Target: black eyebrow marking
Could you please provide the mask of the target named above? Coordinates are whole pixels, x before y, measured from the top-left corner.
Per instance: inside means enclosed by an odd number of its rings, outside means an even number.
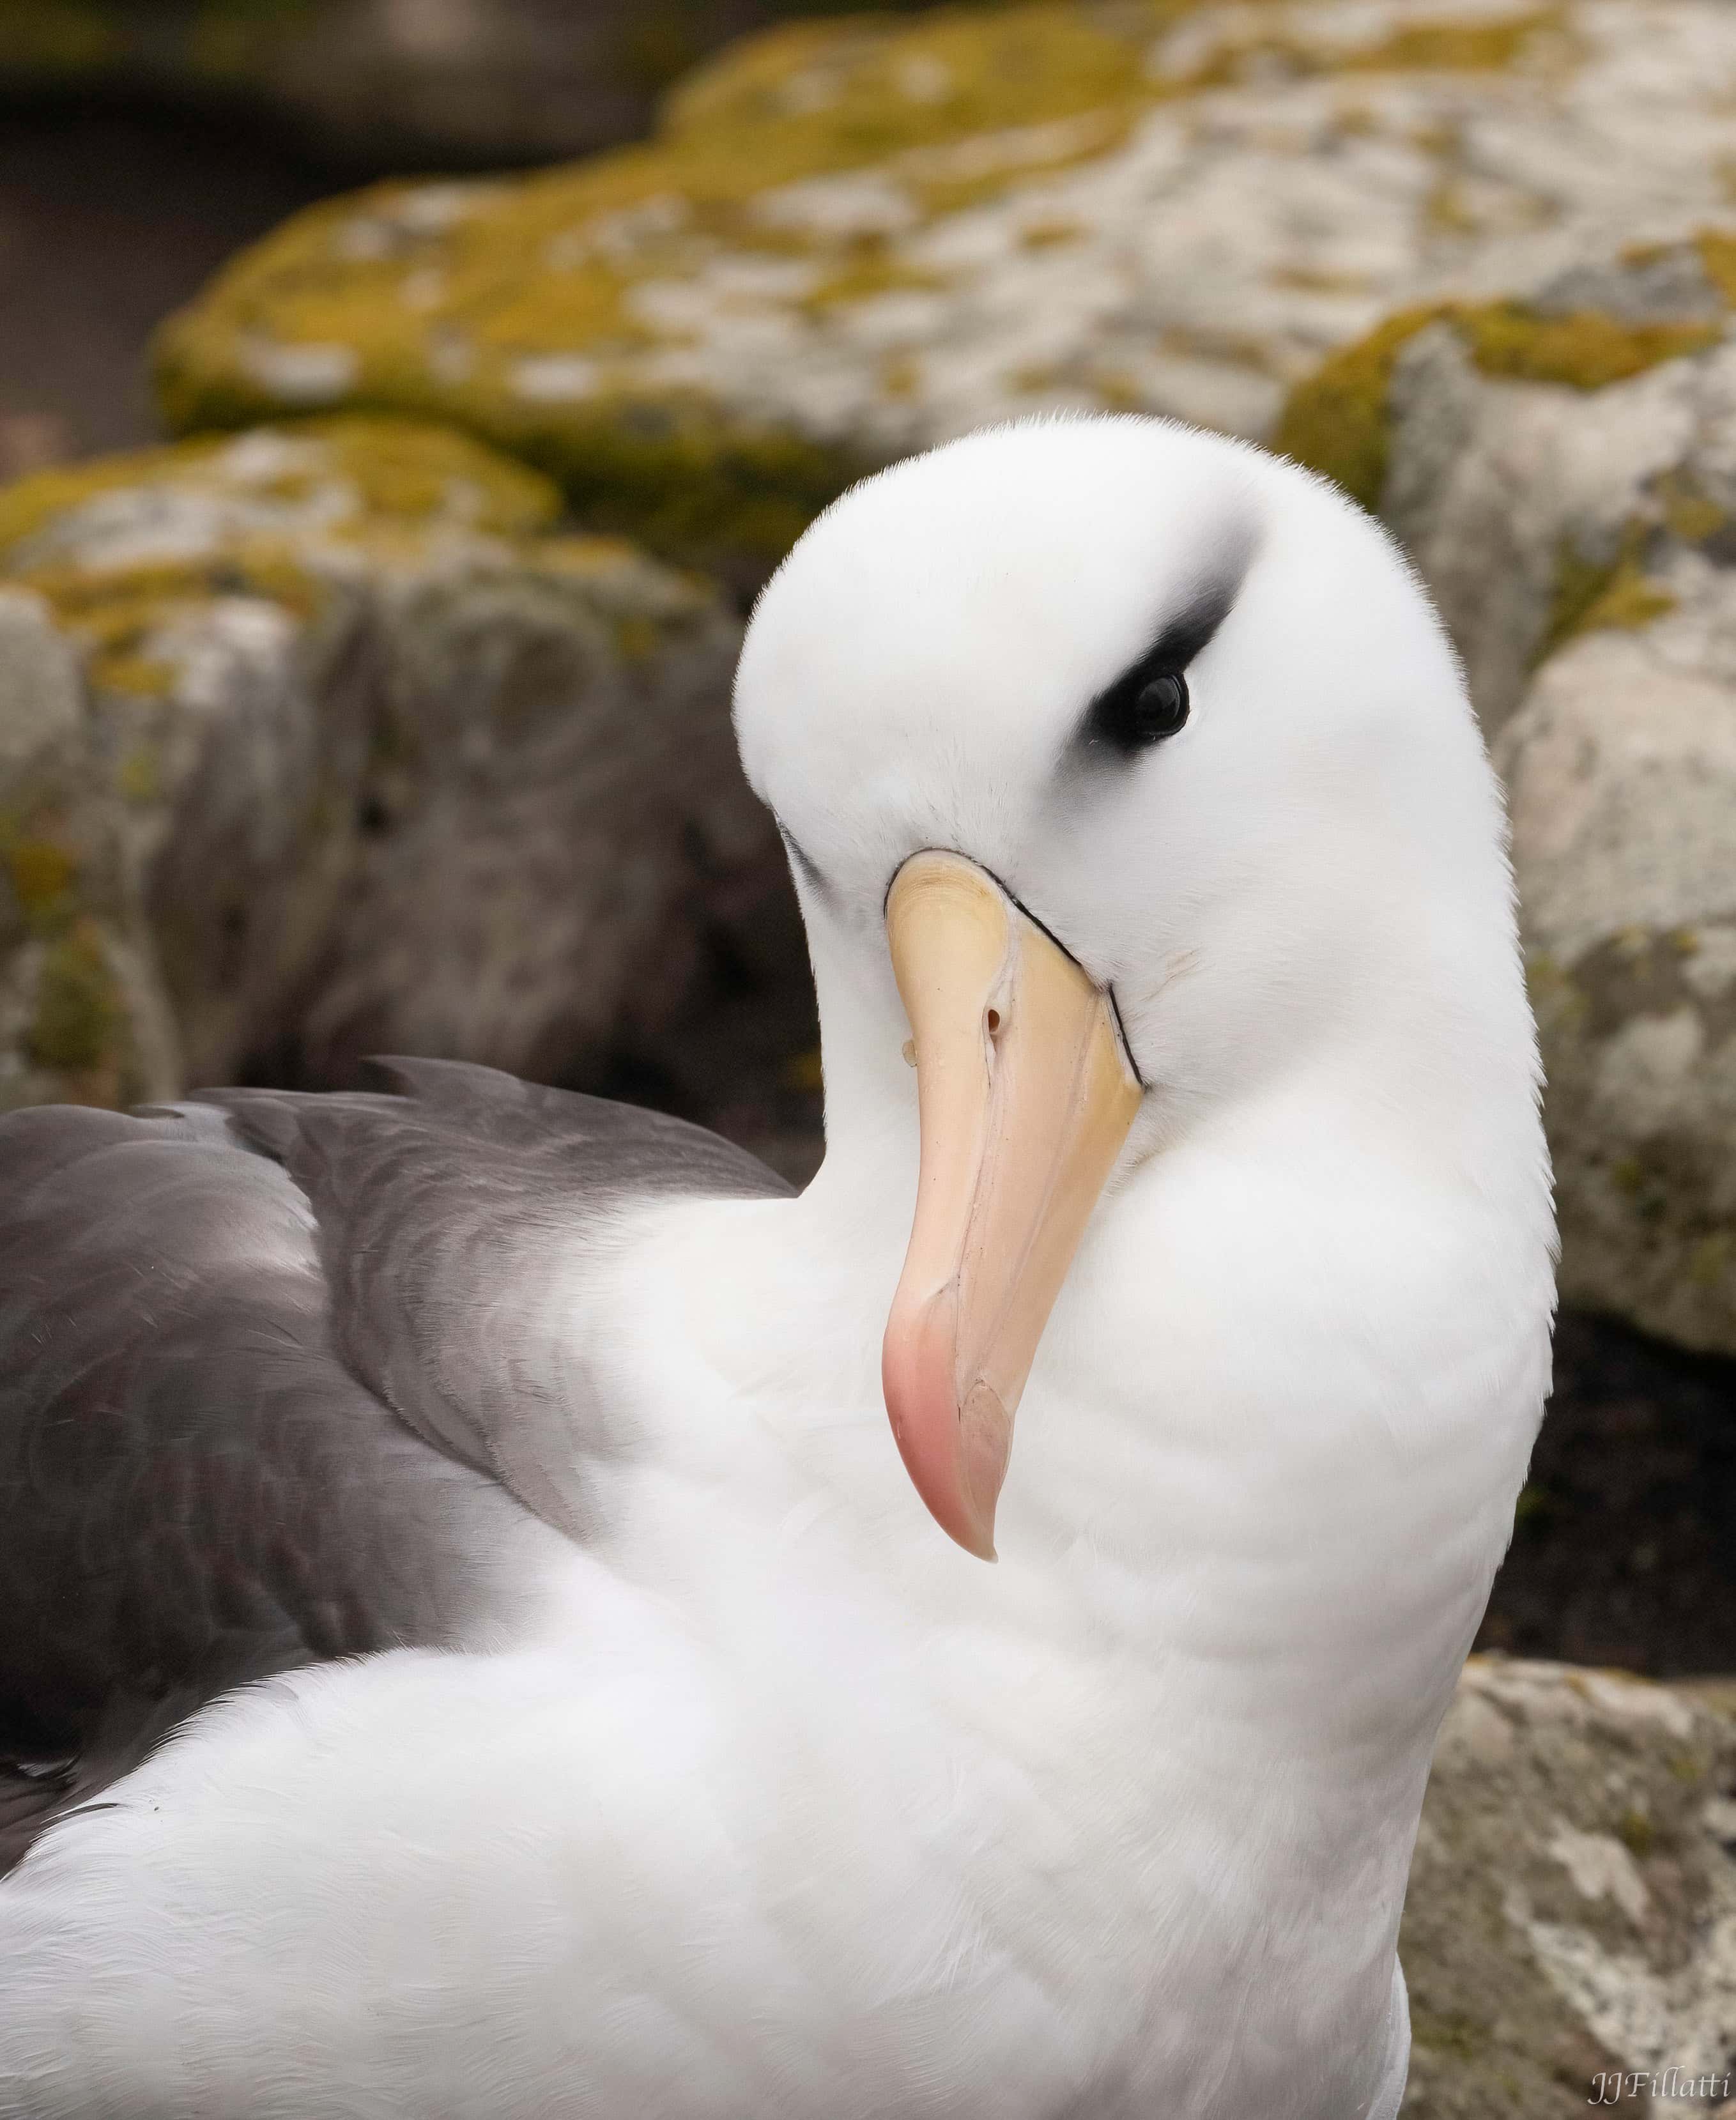
[[[1233,578],[1226,575],[1202,587],[1187,607],[1165,627],[1151,653],[1166,658],[1166,667],[1182,671],[1208,645],[1232,607],[1240,588],[1244,570],[1238,568]]]
[[[1126,708],[1133,697],[1160,676],[1182,674],[1209,644],[1232,608],[1245,573],[1247,555],[1241,555],[1239,564],[1201,585],[1184,608],[1166,623],[1151,645],[1091,700],[1076,728],[1068,749],[1091,759],[1112,752],[1119,758],[1133,755],[1127,741],[1118,741],[1115,732],[1127,721]]]

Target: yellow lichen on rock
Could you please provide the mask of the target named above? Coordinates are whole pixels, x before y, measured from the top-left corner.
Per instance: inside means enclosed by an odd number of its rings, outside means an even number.
[[[347,551],[384,559],[394,542],[419,550],[442,533],[514,540],[547,528],[561,512],[559,490],[539,475],[446,428],[389,418],[337,416],[288,424],[241,438],[209,437],[40,473],[0,492],[0,577],[42,597],[68,636],[84,646],[89,681],[100,690],[137,697],[163,697],[176,681],[174,665],[156,646],[176,617],[200,610],[218,597],[253,597],[303,621],[314,616]]]
[[[1583,633],[1608,630],[1640,630],[1676,608],[1676,599],[1669,590],[1646,578],[1639,560],[1645,534],[1643,526],[1636,525],[1624,538],[1616,558],[1602,560],[1588,559],[1568,540],[1557,555],[1555,589],[1546,629],[1534,658],[1540,664],[1570,639]]]
[[[1720,290],[1726,304],[1736,308],[1736,235],[1724,230],[1703,230],[1696,239],[1701,265],[1709,280]]]
[[[568,168],[505,180],[390,184],[309,210],[236,261],[160,336],[157,367],[164,408],[179,430],[235,425],[337,403],[451,420],[553,475],[588,521],[738,579],[752,579],[853,476],[961,422],[946,405],[951,314],[1056,314],[1031,275],[1078,267],[1121,303],[1134,245],[1107,242],[1101,216],[1037,195],[1141,148],[1153,119],[1222,88],[1353,77],[1364,100],[1390,77],[1534,72],[1565,4],[1485,0],[1469,21],[1454,1],[1377,0],[1352,11],[1279,0],[1217,11],[1196,0],[1031,0],[1031,4],[794,25],[747,40],[676,88],[654,140]],[[1258,430],[1297,356],[1233,328],[1202,354],[1179,347],[1187,326],[1138,322],[1134,344],[1097,374],[1093,344],[1055,365],[1063,395],[1171,412],[1161,378],[1233,370],[1225,406],[1248,405],[1243,430]],[[989,356],[967,416],[1002,417],[1021,409],[1010,376],[1047,356],[1008,341],[1000,370]],[[1326,331],[1361,286],[1305,297],[1305,335]],[[972,305],[983,273],[1023,274],[1030,286]]]
[[[1666,473],[1654,481],[1654,490],[1664,521],[1672,535],[1684,544],[1698,545],[1718,535],[1728,525],[1729,517],[1725,509],[1703,490],[1696,478],[1678,469]]]
[[[1273,437],[1274,449],[1333,479],[1366,509],[1377,509],[1385,477],[1389,444],[1387,399],[1394,368],[1402,351],[1417,333],[1445,313],[1439,304],[1409,308],[1387,319],[1366,337],[1336,353],[1289,394]]]
[[[1614,1314],[1645,1332],[1723,1355],[1736,1353],[1736,942],[1729,881],[1736,872],[1736,719],[1729,646],[1736,625],[1736,528],[1728,441],[1736,421],[1736,237],[1689,225],[1672,242],[1594,240],[1552,250],[1498,302],[1447,301],[1407,309],[1335,357],[1295,393],[1282,438],[1376,509],[1433,595],[1506,788],[1518,909],[1545,1084],[1543,1108],[1554,1172],[1562,1300]]]
[[[93,921],[78,920],[49,949],[40,970],[35,1019],[27,1037],[30,1056],[40,1067],[75,1077],[84,1077],[89,1101],[112,1101],[114,1086],[107,1077],[119,1073],[118,1042],[124,1024],[124,1011],[101,933]]]
[[[1332,40],[1310,41],[1301,34],[1308,21],[1292,4],[1263,20],[1251,11],[1226,11],[1219,42],[1205,62],[1184,77],[1188,88],[1228,84],[1279,68],[1294,75],[1420,71],[1482,72],[1508,69],[1524,61],[1565,28],[1565,10],[1557,5],[1473,20],[1454,19],[1449,7],[1437,18],[1397,21],[1385,35],[1341,44]]]
[[[77,1102],[109,1103],[146,1092],[135,1069],[130,1016],[112,957],[109,923],[85,903],[81,853],[54,834],[67,832],[68,821],[57,802],[31,800],[30,789],[15,786],[0,789],[0,1017],[10,1017],[8,1050],[0,1048],[0,1110],[12,1105],[21,1069],[29,1071],[57,1097]]]
[[[1468,342],[1477,365],[1484,374],[1523,381],[1558,384],[1587,392],[1602,389],[1664,362],[1703,351],[1722,336],[1723,324],[1714,321],[1634,323],[1584,309],[1561,314],[1542,314],[1519,302],[1498,302],[1479,305],[1456,305],[1452,321]]]
[[[428,520],[452,518],[479,530],[513,536],[541,528],[560,514],[561,496],[546,479],[447,427],[395,417],[342,416],[305,418],[280,430],[292,448],[266,466],[257,449],[239,454],[226,436],[212,435],[41,472],[0,490],[0,568],[10,553],[51,519],[64,517],[105,493],[164,483],[187,488],[245,488],[266,499],[287,503],[305,499],[319,480],[342,479],[354,491],[353,513]]]
[[[304,366],[305,394],[423,391],[459,400],[505,381],[500,364],[591,344],[641,343],[647,334],[621,306],[626,288],[681,261],[698,238],[728,235],[753,249],[776,249],[775,225],[754,220],[752,202],[782,185],[879,163],[895,155],[1153,97],[1139,72],[1144,37],[1191,0],[1138,0],[1133,30],[1111,34],[1068,5],[937,15],[910,26],[852,22],[800,25],[748,40],[673,94],[656,141],[516,183],[392,184],[309,209],[233,263],[193,309],[171,321],[161,344],[160,373],[165,407],[176,425],[225,423],[280,410],[299,386],[292,365],[274,381],[266,345],[351,351],[360,364],[352,382],[330,387],[338,364]],[[463,341],[440,357],[442,328]]]
[[[1479,372],[1510,381],[1561,385],[1590,393],[1669,361],[1692,356],[1717,343],[1728,328],[1726,318],[1636,322],[1587,308],[1552,313],[1517,300],[1483,303],[1444,302],[1414,305],[1386,319],[1367,336],[1333,355],[1289,393],[1273,444],[1297,461],[1331,477],[1367,509],[1377,509],[1385,477],[1389,447],[1388,394],[1398,360],[1414,336],[1431,323],[1445,322],[1458,333]],[[1702,253],[1727,239],[1704,235],[1698,239]],[[1708,277],[1728,301],[1736,299],[1709,270]]]
[[[749,40],[674,94],[656,142],[514,184],[390,185],[309,210],[232,264],[196,306],[170,322],[157,349],[160,389],[170,424],[184,430],[237,425],[339,398],[455,418],[556,474],[591,519],[691,559],[773,558],[868,459],[761,422],[721,417],[705,392],[643,375],[645,349],[681,345],[682,328],[651,323],[631,298],[647,285],[690,274],[720,246],[747,258],[815,260],[799,299],[815,313],[933,277],[846,242],[841,249],[759,206],[783,187],[989,135],[1007,145],[988,182],[1002,189],[1025,169],[1055,166],[1054,140],[1017,135],[1083,113],[1102,120],[1079,149],[1109,145],[1133,110],[1157,92],[1140,74],[1144,40],[1193,0],[1142,0],[1110,30],[1068,5],[936,14],[915,24],[801,24]],[[910,194],[985,178],[918,161]]]
[[[726,702],[740,629],[711,588],[618,541],[566,531],[558,488],[458,431],[357,416],[290,422],[140,453],[20,483],[0,502],[0,1110],[54,1100],[161,1100],[189,1081],[224,1080],[293,1039],[305,1075],[347,1080],[363,1044],[454,1053],[526,1072],[602,1066],[646,954],[683,953],[724,906],[755,906],[784,876],[775,833],[733,769]],[[635,864],[635,890],[621,898],[616,850]],[[680,974],[663,1008],[685,1006]]]
[[[1143,98],[1139,66],[1147,40],[1198,0],[1139,0],[1126,11],[1096,10],[1050,2],[999,11],[940,10],[916,21],[809,22],[747,40],[676,90],[667,105],[662,143],[708,172],[707,192],[744,198],[766,184],[875,163],[901,151],[1045,122]]]
[[[932,289],[945,284],[938,272],[902,263],[887,253],[883,244],[869,241],[855,255],[830,272],[802,298],[804,310],[816,315],[846,304],[902,291]]]
[[[14,897],[27,919],[35,921],[52,917],[71,889],[77,874],[77,861],[65,848],[51,840],[32,838],[17,839],[4,848],[4,858]]]
[[[187,830],[179,805],[207,765],[214,731],[240,702],[268,721],[300,711],[286,702],[318,665],[327,613],[352,612],[358,584],[418,579],[444,565],[508,568],[550,547],[569,571],[581,561],[552,531],[563,503],[550,482],[458,432],[401,420],[342,416],[193,440],[44,472],[0,490],[0,593],[12,639],[41,660],[34,682],[61,681],[67,696],[34,745],[15,742],[0,777],[0,1109],[45,1096],[110,1103],[167,1091],[176,1065],[131,874]],[[286,794],[291,833],[309,829]]]

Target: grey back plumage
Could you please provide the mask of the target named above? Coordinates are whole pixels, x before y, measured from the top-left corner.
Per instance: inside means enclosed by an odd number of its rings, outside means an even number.
[[[491,1569],[527,1505],[570,1532],[579,1527],[559,1462],[575,1420],[600,1415],[569,1296],[605,1254],[624,1204],[650,1197],[780,1192],[781,1183],[745,1153],[681,1123],[453,1063],[389,1062],[395,1095],[316,1096],[237,1090],[140,1116],[53,1106],[0,1118],[0,1870],[48,1820],[130,1767],[187,1712],[226,1689],[321,1658],[457,1640],[497,1589]]]

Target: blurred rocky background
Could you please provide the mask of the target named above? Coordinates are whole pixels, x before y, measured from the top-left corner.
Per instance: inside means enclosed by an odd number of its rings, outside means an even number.
[[[58,1096],[123,1103],[220,1079],[341,1084],[376,1049],[455,1054],[668,1106],[721,1127],[800,1178],[818,1156],[818,1080],[802,941],[775,834],[733,764],[727,684],[747,602],[807,519],[859,472],[990,419],[1072,406],[1165,412],[1273,443],[1342,483],[1398,535],[1442,605],[1509,792],[1526,955],[1544,1044],[1563,1237],[1557,1392],[1475,1664],[1444,1735],[1407,1922],[1418,2054],[1407,2113],[1565,2117],[1603,2071],[1687,2071],[1650,2109],[1710,2108],[1736,2057],[1736,7],[1720,0],[1136,0],[795,15],[784,0],[0,0],[0,1106]]]

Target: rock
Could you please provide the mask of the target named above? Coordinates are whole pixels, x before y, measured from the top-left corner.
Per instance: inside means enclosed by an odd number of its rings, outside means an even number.
[[[1416,1849],[1399,1946],[1413,2001],[1413,2050],[1405,2120],[1565,2120],[1600,2102],[1628,2111],[1704,2110],[1736,2087],[1736,1735],[1729,1690],[1667,1689],[1622,1674],[1493,1658],[1473,1658],[1442,1727]]]
[[[0,495],[0,1106],[62,1096],[117,1103],[237,1076],[326,1083],[350,1080],[362,1053],[388,1048],[471,1058],[545,1078],[582,1079],[667,1032],[703,989],[715,939],[780,907],[784,887],[775,830],[738,776],[726,709],[738,628],[710,591],[617,542],[557,534],[558,496],[543,479],[448,430],[384,420],[344,419],[190,444],[39,475]]]
[[[1497,756],[1510,787],[1529,967],[1549,1076],[1548,1111],[1563,1234],[1562,1290],[1568,1299],[1611,1309],[1686,1346],[1736,1354],[1736,585],[1700,581],[1683,565],[1680,609],[1641,635],[1589,634],[1547,663],[1503,738]]]
[[[1645,616],[1635,597],[1642,518],[1721,553],[1720,509],[1693,482],[1703,470],[1733,502],[1732,470],[1689,460],[1700,398],[1729,391],[1729,340],[1736,295],[1736,230],[1710,227],[1671,244],[1637,247],[1595,267],[1582,263],[1520,293],[1488,302],[1413,305],[1333,358],[1291,395],[1276,433],[1277,445],[1336,479],[1393,527],[1427,578],[1464,655],[1484,725],[1494,734],[1515,709],[1539,662],[1593,621]]]
[[[193,430],[356,402],[449,414],[561,480],[585,520],[687,559],[758,574],[854,470],[996,418],[1069,404],[1145,408],[1256,436],[1268,433],[1287,387],[1401,304],[1492,295],[1574,264],[1589,240],[1660,240],[1723,207],[1729,99],[1736,95],[1736,12],[1718,0],[1264,0],[1227,7],[1139,0],[1129,8],[1035,6],[806,25],[747,41],[675,91],[654,143],[530,178],[478,183],[394,183],[309,211],[237,260],[161,338],[161,400],[175,427]]]
[[[1714,231],[1682,243],[1599,258],[1505,303],[1410,312],[1337,358],[1291,402],[1282,431],[1298,453],[1357,485],[1402,538],[1440,602],[1509,788],[1523,927],[1548,1074],[1546,1113],[1557,1172],[1564,1300],[1608,1310],[1691,1347],[1736,1354],[1736,237]]]

